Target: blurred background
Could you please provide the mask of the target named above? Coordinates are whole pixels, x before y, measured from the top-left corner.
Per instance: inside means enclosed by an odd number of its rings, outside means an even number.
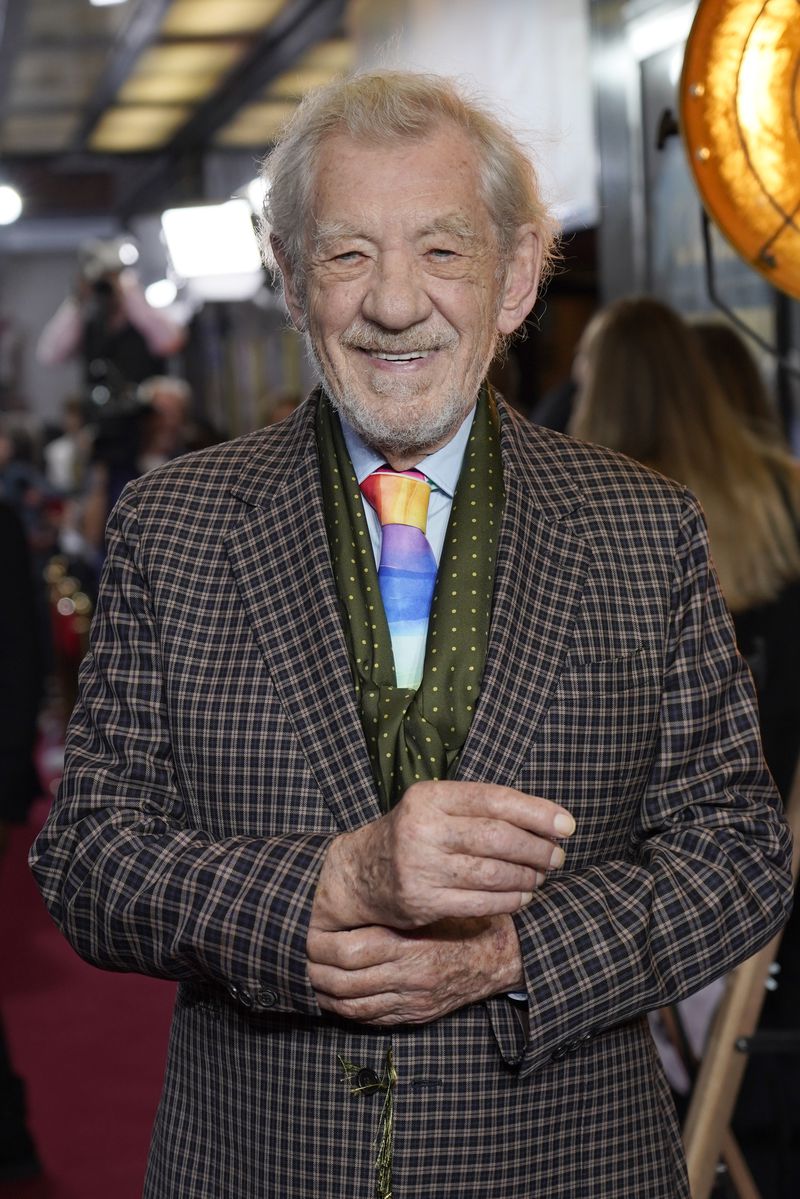
[[[249,277],[223,283],[220,262],[213,263],[214,285],[207,280],[203,238],[191,234],[195,258],[176,262],[166,251],[162,214],[170,208],[218,205],[237,197],[258,208],[257,160],[306,89],[359,67],[394,63],[459,74],[498,106],[533,148],[567,236],[564,266],[535,318],[536,331],[515,355],[513,389],[527,409],[569,374],[572,351],[584,324],[597,304],[626,293],[649,291],[689,312],[712,307],[704,286],[700,205],[680,136],[663,133],[664,113],[678,114],[678,86],[686,39],[697,4],[665,1],[499,0],[490,6],[473,0],[325,0],[131,0],[103,5],[84,0],[4,0],[0,7],[0,184],[17,189],[23,205],[19,219],[0,228],[0,405],[39,420],[59,421],[63,399],[82,383],[77,362],[45,366],[35,356],[38,337],[61,297],[73,291],[78,251],[88,239],[128,238],[139,278],[152,304],[174,306],[189,330],[179,367],[193,387],[195,411],[233,436],[263,423],[265,396],[307,388],[309,373],[265,275],[251,262]],[[718,272],[726,300],[785,352],[796,338],[797,307],[768,286],[718,237]],[[790,381],[776,379],[787,413],[792,401]]]
[[[54,934],[26,872],[25,855],[58,782],[64,726],[71,708],[103,558],[103,524],[126,480],[175,456],[249,431],[287,415],[314,383],[314,376],[257,249],[253,226],[264,197],[258,162],[306,90],[363,67],[397,65],[456,75],[491,102],[531,148],[563,230],[562,265],[494,379],[503,393],[525,416],[565,430],[577,389],[576,352],[593,317],[626,296],[652,296],[690,323],[704,316],[744,333],[786,454],[798,450],[800,342],[800,132],[800,18],[795,0],[492,0],[19,0],[0,0],[0,502],[12,512],[8,546],[24,540],[3,609],[3,646],[31,645],[27,659],[8,652],[0,692],[7,727],[0,762],[31,753],[37,777],[0,816],[8,844],[0,868],[0,1003],[6,1024],[8,1099],[0,1093],[0,1194],[58,1199],[133,1198],[140,1194],[149,1130],[158,1097],[173,989],[166,983],[100,974],[77,960]],[[769,1113],[763,1162],[751,1158],[763,1196],[799,1195],[796,1132]],[[735,136],[721,115],[691,109],[711,94],[719,62],[728,67],[718,91],[736,109]],[[721,50],[708,32],[725,18],[730,34]],[[33,741],[22,725],[24,711],[36,711]],[[694,24],[692,69],[681,77]],[[797,594],[787,624],[796,640]],[[761,233],[766,212],[776,228]]]

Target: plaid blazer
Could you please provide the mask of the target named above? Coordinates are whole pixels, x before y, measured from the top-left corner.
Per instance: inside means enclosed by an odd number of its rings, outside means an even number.
[[[130,485],[110,519],[108,559],[70,734],[62,789],[32,853],[32,866],[55,920],[81,955],[97,965],[180,980],[163,1095],[154,1131],[145,1192],[148,1199],[362,1199],[373,1196],[381,1091],[351,1096],[338,1057],[381,1074],[389,1044],[396,1064],[394,1199],[675,1199],[689,1195],[678,1132],[644,1013],[698,988],[759,948],[781,926],[790,905],[789,837],[760,754],[753,692],[712,573],[699,507],[682,489],[618,456],[530,426],[501,410],[506,493],[490,639],[481,696],[457,776],[506,784],[564,802],[577,819],[565,866],[516,917],[529,999],[527,1014],[501,995],[425,1026],[379,1030],[322,1015],[308,981],[304,946],[315,881],[331,838],[380,815],[354,695],[323,520],[311,400],[283,424],[176,461]]]

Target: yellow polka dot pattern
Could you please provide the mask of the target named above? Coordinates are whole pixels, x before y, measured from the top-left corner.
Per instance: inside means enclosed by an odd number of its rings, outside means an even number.
[[[323,396],[318,410],[317,435],[326,524],[335,578],[345,617],[344,623],[359,708],[382,807],[387,810],[415,780],[444,778],[453,773],[468,733],[479,694],[488,641],[497,544],[502,514],[503,485],[497,412],[488,388],[482,390],[465,454],[442,552],[433,600],[422,684],[417,692],[396,687],[389,631],[381,602],[375,562],[357,480],[335,415]]]

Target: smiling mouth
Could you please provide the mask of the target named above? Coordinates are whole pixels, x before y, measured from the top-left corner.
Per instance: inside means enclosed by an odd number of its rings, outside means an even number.
[[[359,347],[366,354],[370,357],[388,362],[408,362],[425,358],[435,351],[431,349],[422,351],[413,351],[402,353],[391,353]]]

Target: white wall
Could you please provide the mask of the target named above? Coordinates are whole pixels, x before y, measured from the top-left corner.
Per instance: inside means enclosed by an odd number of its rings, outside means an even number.
[[[360,67],[395,66],[457,76],[479,91],[511,124],[535,153],[545,190],[565,229],[595,224],[598,216],[596,177],[597,173],[589,53],[589,0],[357,0],[351,11],[351,31],[357,43]]]

